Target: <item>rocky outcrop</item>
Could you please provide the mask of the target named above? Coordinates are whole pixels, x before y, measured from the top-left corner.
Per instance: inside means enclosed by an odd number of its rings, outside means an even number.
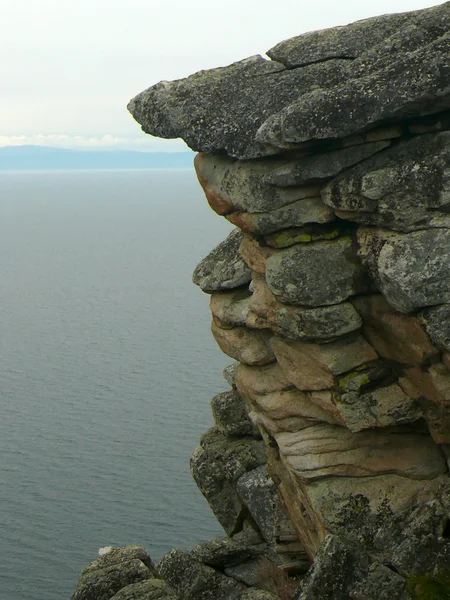
[[[193,281],[211,296],[212,333],[223,352],[238,362],[224,372],[230,389],[219,393],[211,402],[216,426],[204,435],[190,462],[194,478],[228,535],[186,553],[175,549],[162,560],[156,572],[138,557],[116,564],[90,567],[100,574],[95,584],[85,572],[73,600],[89,600],[89,586],[100,586],[105,598],[132,598],[126,586],[154,591],[161,574],[166,582],[162,597],[218,599],[283,597],[298,600],[370,600],[422,598],[426,585],[446,586],[450,553],[450,74],[450,6],[450,2],[425,10],[368,19],[343,27],[305,34],[279,44],[268,52],[269,59],[255,56],[220,69],[202,71],[180,81],[158,83],[133,99],[128,107],[145,132],[164,137],[181,137],[198,153],[194,167],[210,207],[236,227],[229,236],[198,265]],[[292,575],[302,579],[296,591],[287,577]],[[104,579],[115,582],[108,592]]]

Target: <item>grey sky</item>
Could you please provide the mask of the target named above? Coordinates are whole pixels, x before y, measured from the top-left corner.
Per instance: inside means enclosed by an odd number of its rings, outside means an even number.
[[[30,143],[70,147],[109,147],[162,150],[183,149],[182,143],[156,140],[144,135],[125,109],[128,99],[161,79],[181,78],[201,69],[222,66],[254,54],[263,54],[279,41],[307,31],[339,25],[383,13],[408,11],[437,5],[442,2],[422,0],[286,0],[102,0],[0,0],[0,47],[2,58],[0,69],[0,145]]]

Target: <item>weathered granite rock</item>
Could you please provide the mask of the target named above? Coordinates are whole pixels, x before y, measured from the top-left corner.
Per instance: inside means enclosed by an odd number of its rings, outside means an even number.
[[[249,305],[250,311],[247,315],[247,326],[254,327],[270,328],[285,338],[294,340],[298,339],[320,341],[329,341],[336,337],[342,336],[360,328],[362,324],[361,319],[351,304],[346,302],[335,305],[312,308],[285,305],[277,300],[267,285],[264,278],[260,274],[255,274],[252,281],[252,288],[253,292]]]
[[[355,552],[336,537],[332,536],[328,536],[317,555],[312,568],[303,582],[301,583],[300,588],[295,600],[348,600],[349,596],[349,591],[354,585],[356,573],[356,568],[358,561]]]
[[[266,463],[266,457],[263,442],[249,437],[234,439],[230,439],[216,429],[211,429],[203,435],[198,446],[191,457],[191,468],[192,474],[200,490],[205,497],[219,522],[229,535],[242,530],[243,506],[236,492],[234,483],[246,472]]]
[[[210,541],[195,547],[191,553],[192,557],[201,562],[207,565],[220,568],[231,567],[242,563],[260,556],[267,550],[267,545],[258,533],[247,528],[230,538],[216,538]]]
[[[406,234],[393,233],[365,228],[359,228],[358,237],[360,245],[360,256],[367,265],[373,278],[391,306],[400,312],[407,313],[420,308],[447,302],[450,292],[450,262],[447,258],[450,254],[450,229],[443,229],[416,231]]]
[[[388,60],[377,69],[367,74],[356,67],[356,77],[352,78],[352,69],[350,65],[348,78],[342,84],[305,94],[298,100],[267,119],[256,134],[256,140],[259,144],[274,147],[285,147],[290,144],[298,144],[312,140],[320,140],[347,137],[394,119],[401,120],[418,113],[436,112],[450,108],[450,82],[449,75],[442,72],[441,66],[448,52],[450,37],[448,32],[441,37],[410,53],[399,54],[394,62]],[[427,64],[427,76],[423,77],[422,65]]]
[[[266,235],[291,227],[299,227],[308,223],[317,223],[321,224],[330,222],[335,219],[334,211],[322,201],[321,196],[318,197],[302,199],[267,213],[234,212],[227,215],[226,219],[235,225],[245,232],[260,235]]]
[[[390,146],[388,141],[371,142],[341,149],[305,157],[294,160],[285,165],[279,167],[263,177],[263,181],[274,186],[299,186],[308,184],[321,182],[337,175],[345,169],[363,161]]]
[[[450,204],[450,132],[445,132],[435,135],[424,135],[401,142],[391,149],[380,153],[350,169],[331,181],[322,192],[324,202],[336,209],[336,214],[343,218],[363,224],[379,226],[406,232],[431,227],[450,227],[450,217],[448,213]]]
[[[193,150],[210,153],[225,150],[228,155],[240,158],[254,158],[276,153],[278,149],[269,145],[255,141],[256,133],[269,115],[279,112],[281,107],[286,106],[297,100],[300,94],[321,87],[336,85],[347,74],[347,61],[337,59],[324,64],[310,65],[300,71],[288,70],[280,63],[266,60],[259,56],[253,56],[223,68],[199,72],[185,79],[171,82],[162,82],[146,90],[130,101],[128,108],[145,132],[161,137],[172,138],[182,137]]]
[[[141,545],[127,545],[129,546],[109,547],[102,548],[99,554],[99,558],[91,563],[82,570],[82,575],[84,575],[95,569],[100,569],[128,561],[139,560],[148,568],[152,575],[157,576],[157,571],[155,565],[148,552]]]
[[[315,306],[339,304],[350,296],[367,290],[367,283],[365,273],[357,258],[352,239],[347,237],[335,240],[331,242],[323,241],[307,244],[299,244],[276,253],[267,260],[266,278],[268,286],[279,300],[288,304],[296,304],[308,306]]]
[[[208,152],[226,151],[229,155],[241,158],[250,158],[272,154],[291,145],[313,140],[342,138],[390,121],[443,110],[449,107],[449,74],[442,68],[448,52],[448,3],[428,11],[385,16],[339,28],[307,34],[283,43],[271,51],[270,55],[300,68],[288,69],[280,62],[253,57],[221,69],[200,72],[186,79],[172,82],[162,82],[140,94],[129,103],[129,110],[147,133],[171,138],[182,137],[193,149]],[[426,77],[421,65],[427,65]],[[312,60],[312,55],[325,58]]]
[[[216,341],[223,352],[232,358],[248,365],[256,366],[268,364],[274,362],[275,358],[269,343],[272,333],[268,330],[255,331],[245,327],[233,327],[229,329],[225,329],[212,322],[211,329],[212,333]]]
[[[248,410],[244,400],[237,391],[228,391],[217,395],[211,400],[212,411],[216,427],[225,435],[236,437],[250,435],[254,434],[254,428],[248,417]]]
[[[162,579],[152,579],[145,581],[129,585],[122,589],[113,596],[110,600],[177,600],[177,597],[171,588]]]
[[[225,156],[200,153],[195,158],[195,167],[198,179],[202,186],[209,204],[214,211],[221,215],[225,215],[237,211],[246,211],[250,213],[265,213],[279,209],[284,206],[306,198],[315,198],[320,197],[320,187],[314,186],[304,186],[296,188],[280,189],[271,185],[270,181],[265,182],[265,176],[280,167],[290,163],[285,159],[279,159],[268,161],[236,161]]]
[[[247,283],[251,280],[251,272],[241,257],[239,251],[239,247],[242,240],[242,233],[237,229],[231,232],[226,239],[213,250],[201,261],[194,271],[193,276],[193,281],[196,285],[200,286],[203,291],[209,293],[216,291],[236,288]]]
[[[132,584],[147,580],[152,578],[152,574],[148,568],[138,559],[126,560],[106,566],[97,568],[86,569],[83,573],[78,582],[74,593],[71,600],[109,600],[118,592],[123,588]]]
[[[251,515],[258,526],[265,540],[270,544],[274,544],[274,529],[275,523],[273,506],[274,506],[276,490],[272,480],[268,475],[266,466],[264,465],[246,473],[239,478],[236,489],[241,499],[247,507]]]
[[[175,549],[164,556],[157,566],[162,576],[183,600],[228,600],[238,599],[245,586],[194,559],[190,554],[181,550]]]
[[[231,388],[235,389],[236,385],[235,386],[235,381],[236,371],[239,364],[238,362],[234,362],[226,367],[225,368],[222,373],[225,379],[230,386]]]
[[[420,316],[420,320],[433,342],[439,349],[450,352],[450,304],[443,304],[443,305],[430,308],[422,312]]]

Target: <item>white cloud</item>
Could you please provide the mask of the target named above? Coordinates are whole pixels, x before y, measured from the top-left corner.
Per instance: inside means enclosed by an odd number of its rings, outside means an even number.
[[[151,151],[183,151],[188,149],[182,141],[178,140],[161,140],[144,135],[138,137],[120,136],[108,134],[97,136],[69,135],[70,134],[21,134],[19,135],[0,135],[0,147],[11,146],[36,145],[41,146],[85,150],[128,150]]]

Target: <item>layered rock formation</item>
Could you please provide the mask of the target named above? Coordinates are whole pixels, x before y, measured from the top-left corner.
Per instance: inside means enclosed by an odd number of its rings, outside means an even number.
[[[255,572],[263,554],[286,571],[303,572],[306,555],[312,565],[294,595],[297,600],[371,600],[420,598],[428,582],[441,588],[450,568],[450,484],[448,464],[450,437],[450,6],[450,1],[432,9],[365,20],[347,26],[305,34],[281,43],[267,53],[271,60],[256,56],[221,69],[203,71],[180,81],[159,83],[132,99],[128,107],[145,132],[164,137],[182,137],[198,154],[194,166],[210,207],[237,227],[228,238],[198,265],[193,281],[211,296],[212,332],[222,351],[238,362],[225,373],[232,389],[217,396],[212,403],[216,427],[205,434],[191,460],[193,476],[229,537],[187,555],[176,551],[162,560],[161,573],[181,598],[251,598],[260,582]],[[194,586],[207,580],[211,596]]]

